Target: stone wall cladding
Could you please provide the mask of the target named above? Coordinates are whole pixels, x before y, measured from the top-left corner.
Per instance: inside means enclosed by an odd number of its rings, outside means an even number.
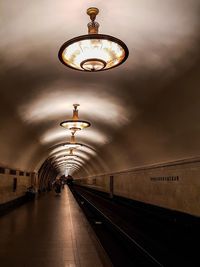
[[[24,173],[24,176],[20,176],[18,170],[16,175],[12,175],[7,172],[4,174],[0,174],[0,204],[2,204],[13,200],[25,195],[27,189],[31,184],[31,176],[26,176],[26,173]],[[16,178],[17,178],[17,187],[15,192],[13,192],[13,179]]]
[[[147,203],[195,215],[200,216],[200,161],[196,160],[185,160],[179,162],[160,164],[152,166],[146,166],[140,167],[130,170],[91,177],[83,179],[82,184],[91,186],[101,191],[109,192],[109,179],[110,175],[114,175],[114,194]]]

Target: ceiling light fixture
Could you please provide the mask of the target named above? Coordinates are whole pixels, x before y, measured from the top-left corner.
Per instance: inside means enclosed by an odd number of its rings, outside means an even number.
[[[65,144],[64,143],[64,147],[65,147],[70,150],[70,151],[69,155],[73,155],[73,150],[78,148],[83,145],[76,142],[74,133],[72,131],[71,139],[70,137],[70,142]]]
[[[88,34],[73,38],[74,39],[69,40],[62,45],[59,51],[58,56],[61,62],[65,65],[71,68],[82,71],[87,71],[92,72],[105,70],[113,68],[123,63],[127,59],[129,52],[127,47],[124,42],[112,36],[103,34],[98,34],[99,23],[95,21],[96,16],[99,12],[98,8],[92,7],[87,9],[87,14],[90,16],[91,22],[88,23]]]
[[[79,120],[78,113],[78,106],[81,106],[78,104],[73,104],[74,108],[73,112],[73,116],[71,120],[67,120],[60,123],[60,127],[61,126],[67,129],[68,131],[69,129],[72,133],[76,133],[74,132],[81,130],[85,128],[90,127],[90,122],[82,120]]]

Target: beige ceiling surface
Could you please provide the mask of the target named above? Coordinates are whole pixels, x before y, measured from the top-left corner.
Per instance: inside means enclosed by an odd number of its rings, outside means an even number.
[[[0,116],[1,120],[0,135],[0,161],[1,165],[24,170],[37,170],[45,159],[51,155],[55,145],[69,141],[70,134],[59,126],[60,122],[71,117],[73,103],[80,103],[79,113],[80,118],[91,121],[91,127],[77,134],[77,141],[92,148],[83,148],[76,153],[87,162],[87,169],[82,175],[130,168],[139,165],[156,162],[172,160],[199,155],[200,144],[199,139],[200,128],[199,123],[199,72],[200,0],[176,0],[98,1],[53,1],[49,0],[37,1],[17,1],[3,0],[1,4],[0,50],[1,56]],[[88,18],[85,12],[89,6],[97,6],[100,10],[97,20],[100,24],[100,33],[110,34],[122,40],[127,44],[130,54],[126,62],[122,65],[112,70],[98,73],[84,73],[69,69],[60,63],[57,56],[60,46],[70,38],[87,33],[87,26]],[[63,153],[63,146],[59,146],[56,153]]]

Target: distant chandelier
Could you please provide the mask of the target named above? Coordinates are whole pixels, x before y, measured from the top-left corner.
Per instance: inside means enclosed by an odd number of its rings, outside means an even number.
[[[72,131],[71,139],[70,137],[70,142],[65,144],[64,143],[64,147],[65,147],[70,150],[70,154],[68,155],[73,155],[73,150],[78,148],[83,145],[76,142],[74,133]]]
[[[92,7],[87,9],[87,13],[90,17],[91,21],[88,25],[88,34],[73,38],[74,39],[69,40],[62,45],[59,51],[58,56],[61,62],[65,65],[69,67],[77,70],[86,71],[92,72],[105,70],[116,67],[121,64],[127,59],[129,52],[127,47],[124,42],[112,36],[103,34],[98,34],[99,23],[95,21],[96,16],[99,12],[98,8]]]
[[[73,113],[73,118],[71,120],[67,120],[60,123],[61,126],[69,130],[73,133],[74,133],[79,130],[81,130],[90,126],[91,125],[88,121],[80,120],[79,121],[78,112],[78,108],[79,104],[73,104],[74,108]]]

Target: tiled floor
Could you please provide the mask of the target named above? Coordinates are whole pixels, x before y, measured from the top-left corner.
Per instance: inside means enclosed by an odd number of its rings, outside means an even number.
[[[28,203],[0,218],[0,267],[41,267],[94,267],[111,266],[101,262],[101,256],[104,252],[95,240],[94,235],[89,225],[79,207],[75,201],[69,189],[67,187],[62,191],[61,196],[55,196],[54,192],[47,193],[34,202]]]

